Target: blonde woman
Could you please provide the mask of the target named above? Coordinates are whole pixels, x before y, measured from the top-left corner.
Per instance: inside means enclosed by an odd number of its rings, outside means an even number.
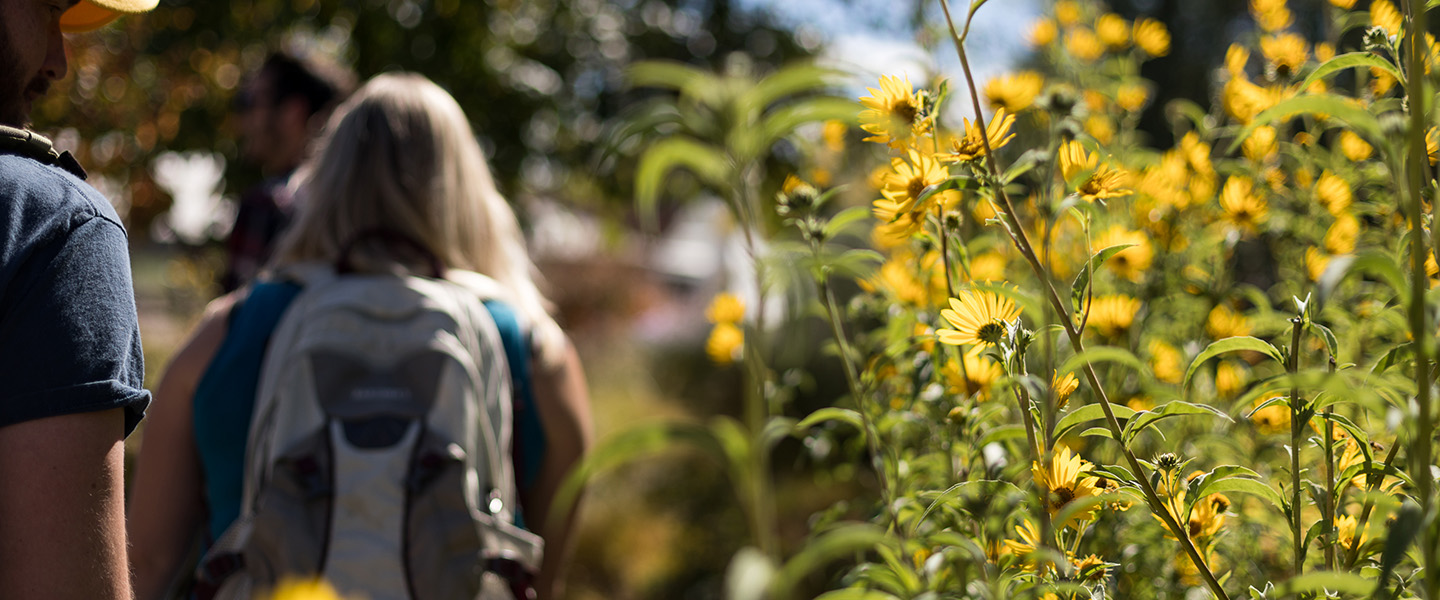
[[[375,77],[335,112],[312,160],[297,173],[296,194],[303,203],[297,221],[281,240],[272,267],[278,270],[303,263],[335,264],[342,256],[359,272],[427,271],[431,268],[460,269],[486,274],[503,288],[499,299],[529,334],[533,389],[530,409],[517,408],[515,448],[523,521],[546,541],[545,561],[533,585],[540,599],[551,597],[569,546],[571,514],[552,519],[551,503],[563,478],[591,443],[588,395],[577,355],[552,317],[532,277],[532,268],[513,211],[497,191],[466,116],[449,93],[416,74],[388,74]],[[283,283],[261,283],[215,301],[159,382],[137,466],[129,517],[137,590],[142,600],[160,598],[181,573],[197,530],[207,546],[237,517],[246,443],[261,350],[277,315],[264,316],[267,309],[278,314],[298,290]],[[420,243],[424,251],[412,252],[382,239],[356,237],[377,229]]]

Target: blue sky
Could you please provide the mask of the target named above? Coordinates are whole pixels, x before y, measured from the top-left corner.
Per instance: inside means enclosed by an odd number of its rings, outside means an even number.
[[[881,74],[907,74],[917,85],[935,71],[955,81],[962,76],[953,46],[942,44],[934,56],[927,55],[915,42],[905,19],[913,4],[894,0],[740,0],[745,7],[771,10],[787,23],[812,30],[826,41],[828,56],[842,67],[855,72],[861,84],[872,85]],[[1029,50],[1024,40],[1030,24],[1041,14],[1041,0],[991,0],[977,12],[967,46],[977,81],[982,84],[990,76],[1006,71]],[[969,3],[964,0],[951,0],[951,8],[957,19],[962,18]],[[944,25],[937,3],[926,2],[928,10],[936,15],[936,25]],[[902,12],[897,12],[896,5],[904,7]]]

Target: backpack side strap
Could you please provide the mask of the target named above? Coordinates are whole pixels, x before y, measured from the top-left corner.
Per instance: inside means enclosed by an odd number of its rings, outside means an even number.
[[[84,181],[89,176],[70,152],[57,151],[49,139],[32,131],[0,125],[0,152],[14,154],[32,159],[46,165],[60,167]]]

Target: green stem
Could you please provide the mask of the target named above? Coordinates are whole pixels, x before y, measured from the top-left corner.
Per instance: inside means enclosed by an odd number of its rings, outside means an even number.
[[[880,462],[876,469],[885,512],[889,514],[893,530],[899,535],[904,535],[897,514],[892,509],[893,490],[888,472],[890,461],[886,456],[883,448],[879,442],[878,428],[873,422],[865,403],[866,396],[863,392],[855,366],[851,360],[853,353],[850,347],[839,316],[836,302],[826,274],[822,272],[814,274],[821,293],[830,327],[840,351],[840,357],[847,383],[854,398],[865,430],[865,438],[870,455]],[[812,254],[819,260],[820,248],[818,242],[811,240]]]
[[[1386,457],[1382,463],[1381,474],[1370,473],[1367,477],[1366,495],[1360,516],[1357,518],[1355,532],[1352,543],[1347,552],[1346,565],[1347,570],[1353,569],[1359,557],[1362,533],[1367,529],[1368,521],[1375,505],[1371,496],[1382,484],[1384,477],[1383,472],[1388,470],[1396,458],[1400,447],[1398,438],[1392,445]],[[1358,439],[1357,443],[1361,443]]]
[[[1417,412],[1415,446],[1411,462],[1411,469],[1426,524],[1433,520],[1432,438],[1433,434],[1430,389],[1431,380],[1428,341],[1435,338],[1427,326],[1425,297],[1429,279],[1425,271],[1426,241],[1422,220],[1422,189],[1425,185],[1428,165],[1428,154],[1425,146],[1427,87],[1422,50],[1429,50],[1422,33],[1426,31],[1426,12],[1423,6],[1417,11],[1416,0],[1407,0],[1404,5],[1409,21],[1405,37],[1407,43],[1408,83],[1406,90],[1409,108],[1410,130],[1407,138],[1409,159],[1406,170],[1411,228],[1411,260],[1412,274],[1409,318],[1415,356],[1417,392],[1416,396]],[[1428,525],[1419,532],[1424,574],[1426,597],[1435,598],[1440,595],[1440,565],[1436,561],[1434,528]]]
[[[743,417],[750,437],[750,476],[748,505],[752,531],[757,545],[766,555],[776,559],[780,558],[780,549],[775,531],[777,522],[769,463],[770,451],[763,435],[765,423],[771,412],[766,392],[770,375],[761,352],[765,346],[765,333],[764,264],[752,230],[757,226],[755,199],[758,198],[759,177],[753,166],[741,170],[736,206],[749,257],[754,268],[756,299],[756,318],[754,327],[746,333],[747,338],[742,349],[742,355],[750,382],[746,389]]]
[[[1291,446],[1290,450],[1291,466],[1291,525],[1293,540],[1294,577],[1303,574],[1305,552],[1304,531],[1301,512],[1302,492],[1302,484],[1300,470],[1301,441],[1305,426],[1299,388],[1295,386],[1291,389],[1290,402]],[[1287,372],[1293,376],[1299,370],[1299,348],[1304,317],[1298,316],[1291,319],[1292,327],[1292,337]]]
[[[1007,232],[1043,286],[1047,299],[1061,317],[1060,322],[1077,355],[1085,350],[1080,333],[1072,323],[1064,304],[1054,287],[1045,268],[1040,263],[1016,215],[1013,204],[1002,186],[996,185],[995,192],[1004,205],[1004,221],[1007,225]],[[1219,600],[1230,600],[1228,596],[1188,535],[1188,527],[1182,526],[1168,510],[1145,475],[1139,460],[1129,448],[1122,443],[1121,449],[1152,512],[1160,517],[1167,527],[1181,542],[1182,547],[1195,565],[1207,586]],[[986,131],[983,114],[963,43],[957,32],[947,2],[940,0],[960,60],[976,117],[976,127],[982,132]],[[1122,441],[1122,428],[1091,364],[1087,362],[1083,367],[1088,382],[1095,391],[1114,439]],[[998,182],[1002,175],[986,134],[980,136],[985,152],[986,160],[994,180]]]
[[[1328,405],[1325,411],[1325,435],[1324,446],[1326,463],[1325,468],[1325,489],[1322,508],[1324,522],[1323,529],[1325,533],[1325,561],[1326,569],[1331,571],[1335,570],[1336,564],[1335,514],[1334,433],[1333,411]],[[1329,356],[1329,371],[1332,375],[1338,366],[1335,356]]]

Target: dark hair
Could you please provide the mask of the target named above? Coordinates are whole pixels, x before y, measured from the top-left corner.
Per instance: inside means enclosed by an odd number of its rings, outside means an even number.
[[[276,106],[289,99],[298,97],[306,102],[309,116],[331,109],[345,99],[355,88],[355,75],[347,69],[335,64],[299,58],[284,52],[270,54],[259,72],[270,77],[274,96],[271,100]]]

